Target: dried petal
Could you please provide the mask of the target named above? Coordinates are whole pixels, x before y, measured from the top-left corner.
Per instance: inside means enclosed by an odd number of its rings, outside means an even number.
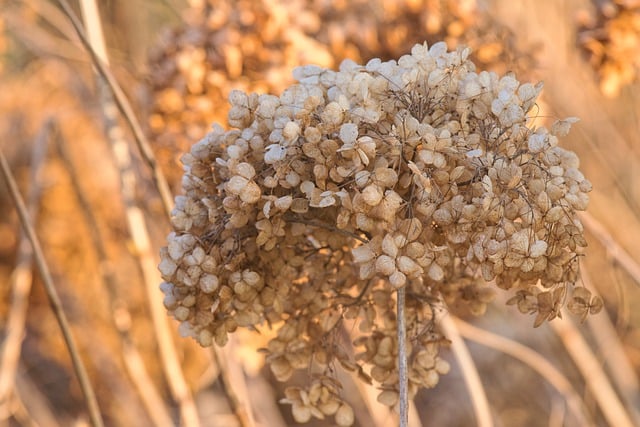
[[[341,427],[347,427],[353,425],[355,421],[354,411],[347,403],[343,403],[337,411],[335,415],[335,420],[337,425]]]

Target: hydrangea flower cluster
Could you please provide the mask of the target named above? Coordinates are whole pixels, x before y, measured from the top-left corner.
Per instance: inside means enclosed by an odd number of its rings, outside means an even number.
[[[218,125],[183,157],[185,171],[182,181],[184,195],[177,197],[167,247],[161,249],[162,290],[167,311],[180,322],[180,332],[197,340],[202,346],[223,345],[238,327],[258,329],[268,326],[277,332],[264,351],[273,374],[280,381],[288,381],[296,370],[305,370],[313,377],[307,387],[288,389],[284,402],[290,403],[297,422],[334,415],[337,425],[351,425],[354,413],[340,395],[340,384],[333,372],[337,364],[380,387],[379,401],[390,406],[397,405],[398,388],[395,290],[405,286],[410,396],[422,387],[434,387],[449,367],[438,355],[442,338],[434,322],[434,309],[444,301],[450,307],[465,306],[480,315],[493,294],[488,281],[515,293],[511,301],[523,312],[536,314],[535,325],[558,316],[566,300],[581,313],[593,309],[587,290],[576,292],[580,300],[572,301],[581,250],[586,244],[576,212],[586,208],[591,185],[579,171],[577,155],[558,146],[558,138],[566,134],[575,119],[558,120],[550,129],[530,126],[530,114],[542,87],[490,72],[476,72],[466,47],[449,52],[445,43],[415,45],[410,53],[395,61],[370,60],[364,67],[347,59],[336,72],[315,65],[296,68],[292,74],[298,82],[279,96],[232,91],[228,120],[233,129],[226,132]],[[355,326],[354,353],[344,339],[344,324]]]

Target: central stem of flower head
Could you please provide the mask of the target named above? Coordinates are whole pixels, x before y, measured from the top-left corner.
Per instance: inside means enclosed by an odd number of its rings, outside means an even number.
[[[406,288],[402,287],[397,290],[397,327],[398,349],[399,394],[400,427],[408,427],[408,409],[409,405],[408,386],[408,370],[407,363],[406,330],[405,307],[405,296]]]
[[[435,326],[432,305],[437,300],[481,315],[492,295],[487,282],[518,290],[512,301],[524,312],[537,314],[535,326],[557,316],[577,277],[577,258],[586,244],[575,211],[586,209],[590,184],[579,171],[576,155],[557,146],[559,136],[566,135],[574,118],[558,122],[549,129],[531,127],[528,116],[542,85],[520,84],[514,77],[476,71],[467,48],[448,53],[444,42],[432,46],[418,45],[397,61],[372,60],[363,67],[346,60],[337,72],[312,65],[295,69],[294,76],[299,82],[279,96],[231,92],[230,131],[217,127],[185,155],[184,195],[176,198],[168,244],[160,253],[165,308],[180,322],[180,332],[197,340],[202,346],[223,345],[238,327],[274,329],[265,356],[277,380],[289,381],[297,369],[310,373],[310,382],[303,387],[289,387],[283,402],[291,404],[294,418],[300,422],[332,415],[339,426],[352,425],[355,417],[334,371],[338,365],[379,388],[378,401],[392,407],[399,405],[405,425],[408,401],[420,387],[434,387],[449,365],[439,357],[440,336]],[[598,305],[586,290],[573,293],[569,308],[579,313],[596,312]],[[345,351],[338,336],[345,322],[352,322],[353,345],[357,352]]]

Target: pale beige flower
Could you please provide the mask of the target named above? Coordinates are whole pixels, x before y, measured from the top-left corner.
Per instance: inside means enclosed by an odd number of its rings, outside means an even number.
[[[314,66],[295,70],[300,83],[289,87],[280,97],[232,92],[229,123],[237,128],[225,132],[216,127],[185,156],[184,194],[175,200],[174,229],[161,253],[162,290],[167,311],[180,322],[180,332],[204,345],[223,345],[237,328],[258,329],[272,326],[276,333],[263,352],[276,379],[289,382],[296,370],[306,371],[314,379],[308,388],[288,388],[286,400],[298,422],[332,415],[339,426],[355,423],[353,411],[340,393],[340,384],[330,370],[337,365],[381,386],[380,402],[396,406],[398,389],[395,290],[405,287],[412,296],[406,307],[409,360],[409,390],[414,395],[420,387],[434,387],[450,367],[437,356],[442,337],[437,333],[432,306],[442,301],[481,315],[493,294],[487,280],[517,295],[509,301],[525,313],[536,315],[534,326],[558,316],[565,300],[571,301],[571,310],[582,317],[602,306],[578,287],[571,295],[578,273],[576,260],[586,244],[576,211],[586,209],[590,184],[579,170],[578,156],[556,145],[575,120],[567,118],[548,130],[526,128],[540,86],[520,83],[513,75],[501,77],[491,73],[476,73],[466,48],[448,52],[444,43],[416,46],[398,61],[376,61],[364,67],[347,60],[337,72]],[[358,327],[355,358],[342,348],[337,337],[345,319],[353,319]],[[375,122],[360,115],[362,109],[377,111]]]

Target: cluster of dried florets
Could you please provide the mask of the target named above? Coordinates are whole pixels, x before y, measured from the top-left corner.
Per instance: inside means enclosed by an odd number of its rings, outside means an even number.
[[[577,155],[557,146],[558,137],[567,133],[574,118],[557,122],[549,130],[527,126],[542,85],[521,84],[513,77],[486,72],[476,73],[467,48],[448,52],[445,43],[422,44],[397,61],[370,60],[365,67],[346,60],[337,72],[312,65],[294,69],[295,84],[278,96],[231,92],[228,132],[217,126],[184,156],[183,196],[177,197],[168,244],[160,253],[166,309],[180,322],[180,331],[205,346],[226,344],[228,334],[240,327],[258,329],[267,325],[278,331],[265,350],[267,362],[278,380],[287,381],[298,368],[310,373],[314,380],[305,388],[289,389],[286,401],[292,404],[297,421],[335,414],[338,425],[348,425],[354,416],[339,394],[340,385],[333,372],[337,363],[367,381],[375,380],[380,387],[379,401],[392,406],[398,401],[395,290],[405,286],[410,393],[434,385],[449,366],[437,356],[441,338],[434,323],[434,307],[440,303],[468,306],[473,313],[482,313],[491,295],[487,281],[517,292],[515,301],[523,312],[537,313],[535,325],[554,318],[574,290],[581,248],[586,244],[575,212],[586,208],[591,185],[578,169]],[[343,338],[345,322],[359,331],[352,344],[361,351],[354,355]],[[584,294],[571,305],[584,310]]]
[[[193,141],[201,138],[213,122],[225,122],[227,113],[226,100],[231,90],[236,89],[248,92],[279,93],[292,83],[290,70],[296,66],[313,63],[330,69],[346,58],[360,62],[375,57],[385,59],[398,58],[418,42],[446,40],[450,47],[460,43],[470,46],[474,52],[474,59],[482,68],[501,72],[513,70],[521,74],[535,68],[530,53],[536,50],[518,48],[514,35],[476,6],[476,0],[355,0],[346,2],[342,0],[209,0],[197,2],[186,13],[186,25],[166,33],[150,55],[149,98],[150,115],[149,126],[158,156],[162,162],[170,162],[169,172],[171,181],[179,181],[179,176],[171,176],[180,153],[186,151]]]
[[[608,0],[599,3],[598,11],[596,16],[583,15],[580,22],[579,41],[583,48],[589,52],[590,62],[597,70],[600,77],[600,88],[605,95],[616,96],[622,87],[636,81],[640,72],[640,0]]]

